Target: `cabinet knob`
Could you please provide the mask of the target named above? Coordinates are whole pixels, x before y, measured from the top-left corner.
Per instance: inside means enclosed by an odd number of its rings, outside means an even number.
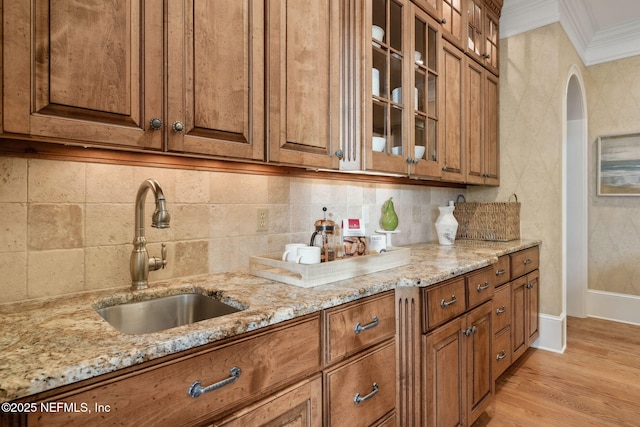
[[[337,149],[334,154],[340,160],[342,160],[344,157],[344,153],[342,149]]]
[[[160,130],[163,124],[162,120],[155,117],[150,120],[150,126],[152,130]]]
[[[172,129],[176,132],[183,132],[184,130],[184,124],[180,121],[175,121],[172,126]]]
[[[410,164],[413,163],[413,159],[411,157],[407,157],[406,160],[406,162]]]
[[[446,24],[447,22],[446,18],[442,18],[440,21],[441,24]]]
[[[485,52],[482,56],[483,58],[488,59],[490,58],[490,55],[486,53]]]

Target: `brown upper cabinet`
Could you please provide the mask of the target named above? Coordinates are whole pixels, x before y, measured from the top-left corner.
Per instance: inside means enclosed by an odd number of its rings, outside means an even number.
[[[49,7],[48,1],[14,2],[4,10],[5,34],[3,46],[6,66],[3,77],[5,87],[11,88],[3,97],[3,131],[93,145],[123,146],[135,149],[167,150],[248,159],[264,159],[264,12],[260,1],[234,2],[213,2],[191,1],[169,2],[164,13],[162,0],[130,1],[125,8],[114,2],[87,2]]]
[[[502,0],[317,0],[275,1],[133,0],[124,6],[107,2],[50,3],[43,0],[28,0],[3,4],[2,137],[140,151],[147,150],[238,161],[261,162],[328,170],[361,171],[435,181],[498,185],[498,21]]]
[[[278,163],[303,166],[338,169],[340,160],[340,23],[341,3],[337,0],[326,1],[300,0],[293,2],[278,0],[268,2],[268,84],[269,90],[268,109],[270,160]]]
[[[163,143],[162,132],[151,131],[151,120],[163,121],[163,9],[161,1],[147,1],[144,8],[139,0],[132,0],[125,9],[118,2],[58,3],[56,7],[51,7],[49,2],[33,0],[3,3],[3,26],[3,132],[31,135],[40,138],[57,138],[94,144],[114,144],[139,149],[161,149]]]
[[[502,5],[502,0],[465,0],[467,3],[467,36],[466,51],[468,55],[476,60],[496,75],[499,73],[499,54],[498,50],[499,36],[499,16]]]

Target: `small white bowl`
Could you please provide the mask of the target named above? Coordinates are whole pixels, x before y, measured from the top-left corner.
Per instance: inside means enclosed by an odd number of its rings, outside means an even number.
[[[426,147],[422,146],[415,146],[414,149],[415,159],[422,159],[425,153]]]
[[[395,146],[393,147],[392,148],[392,154],[397,155],[402,155],[402,147],[400,146]]]
[[[402,103],[402,88],[400,87],[393,89],[392,94],[392,101],[396,103]]]
[[[422,56],[420,52],[418,51],[414,51],[414,58],[415,62],[419,64],[423,64],[422,60]]]
[[[382,137],[374,137],[376,136],[372,137],[372,147],[373,151],[378,152],[383,152],[385,148],[386,144],[386,138]]]
[[[385,41],[384,40],[384,36],[385,32],[383,28],[379,27],[380,26],[373,25],[372,28],[372,37],[377,40],[381,42]]]

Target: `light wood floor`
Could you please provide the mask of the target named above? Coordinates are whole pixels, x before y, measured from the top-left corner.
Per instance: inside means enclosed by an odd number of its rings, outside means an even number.
[[[507,371],[497,380],[495,401],[492,408],[477,420],[473,427],[517,426],[521,427],[616,426],[640,426],[640,327],[597,319],[567,318],[567,349],[562,355],[541,350],[530,349]]]

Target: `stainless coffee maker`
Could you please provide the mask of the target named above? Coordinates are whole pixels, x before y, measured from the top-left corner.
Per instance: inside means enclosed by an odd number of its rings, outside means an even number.
[[[335,243],[335,222],[331,220],[326,220],[326,214],[327,208],[323,206],[324,218],[317,220],[314,224],[315,230],[311,237],[309,246],[317,246],[321,247],[321,262],[332,261],[335,259],[335,249],[334,251]]]

